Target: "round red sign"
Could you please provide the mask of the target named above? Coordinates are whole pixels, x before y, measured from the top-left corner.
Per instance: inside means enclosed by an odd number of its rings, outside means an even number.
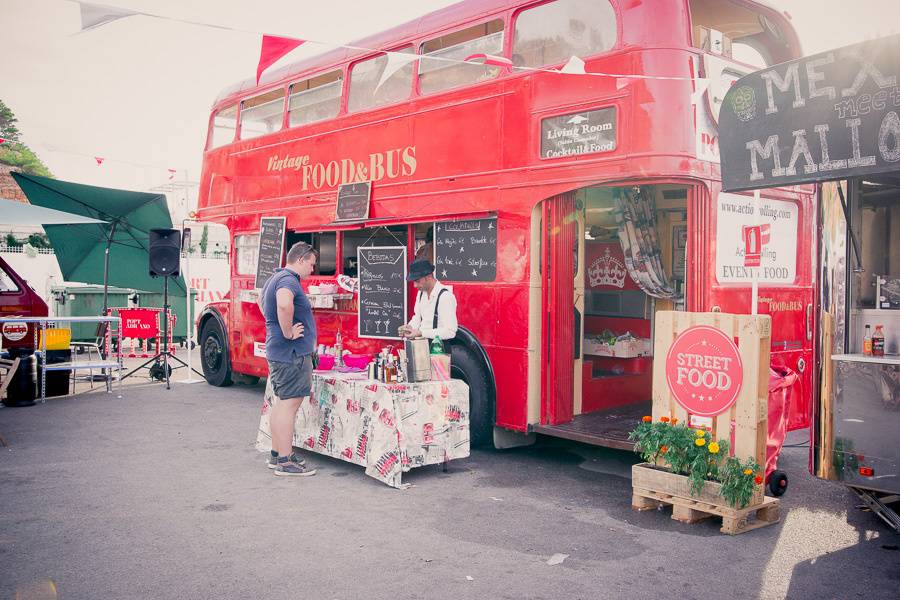
[[[703,416],[715,416],[729,409],[737,398],[742,386],[743,372],[742,363],[736,344],[722,331],[708,326],[695,326],[684,331],[675,339],[668,352],[665,363],[667,384],[677,402],[691,414]]]

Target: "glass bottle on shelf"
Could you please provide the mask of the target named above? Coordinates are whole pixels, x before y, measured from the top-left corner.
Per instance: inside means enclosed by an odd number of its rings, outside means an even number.
[[[872,340],[873,342],[871,327],[868,323],[865,326],[865,331],[863,341],[863,354],[867,356],[872,356]]]
[[[885,342],[883,329],[883,325],[876,325],[874,334],[872,336],[872,356],[882,357],[884,356]]]
[[[430,354],[444,354],[443,346],[441,338],[436,334],[432,340],[430,348]]]
[[[340,329],[336,334],[335,347],[335,364],[338,368],[343,366],[343,354],[342,337]]]

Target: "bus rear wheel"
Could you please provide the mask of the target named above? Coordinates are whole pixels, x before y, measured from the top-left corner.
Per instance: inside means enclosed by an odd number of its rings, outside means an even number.
[[[232,385],[230,362],[225,341],[224,331],[216,319],[212,318],[204,323],[200,334],[201,363],[204,376],[209,384],[219,387],[226,387]]]
[[[460,345],[452,345],[451,350],[451,377],[465,382],[469,387],[470,442],[473,447],[490,447],[493,442],[493,402],[489,377],[485,367],[472,351]]]

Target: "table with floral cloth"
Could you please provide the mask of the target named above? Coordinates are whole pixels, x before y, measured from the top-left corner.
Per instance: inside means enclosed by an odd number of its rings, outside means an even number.
[[[367,474],[395,488],[402,488],[401,478],[403,473],[415,467],[440,463],[469,456],[469,390],[467,384],[459,380],[388,384],[366,379],[364,374],[315,371],[310,401],[302,403],[296,419],[293,446],[364,466]],[[268,382],[262,408],[256,448],[265,453],[271,449],[269,415],[278,398]]]

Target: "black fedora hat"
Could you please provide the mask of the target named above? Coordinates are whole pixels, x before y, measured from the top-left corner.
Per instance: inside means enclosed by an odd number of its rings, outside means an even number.
[[[408,281],[415,281],[433,273],[434,271],[434,266],[428,259],[417,259],[410,264],[409,271],[407,278]]]

